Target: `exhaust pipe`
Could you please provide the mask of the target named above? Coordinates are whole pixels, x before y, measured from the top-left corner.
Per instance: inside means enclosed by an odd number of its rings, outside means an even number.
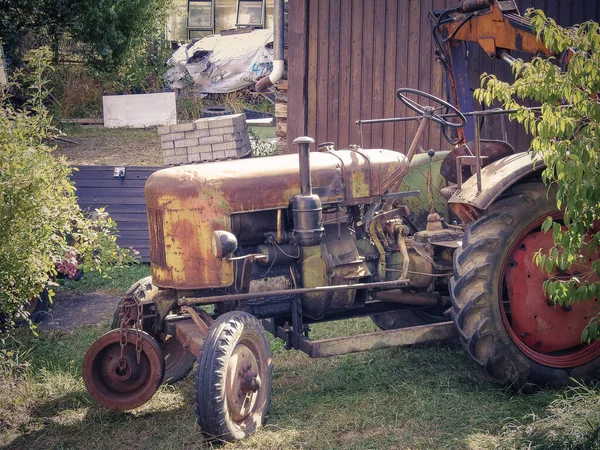
[[[284,67],[284,0],[275,0],[274,5],[274,41],[273,68],[270,74],[258,81],[255,85],[255,90],[259,92],[263,91],[279,81],[283,75]]]
[[[315,142],[312,138],[303,136],[296,138],[293,143],[299,145],[299,166],[301,193],[295,197],[292,202],[293,217],[294,223],[293,235],[297,240],[298,245],[303,247],[316,246],[322,242],[324,234],[324,230],[322,222],[322,204],[319,196],[312,193],[312,188],[310,164],[310,145]]]

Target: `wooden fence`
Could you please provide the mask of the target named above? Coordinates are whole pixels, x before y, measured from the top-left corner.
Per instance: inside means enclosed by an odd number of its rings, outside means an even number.
[[[338,149],[360,142],[355,120],[405,116],[408,112],[395,97],[395,91],[401,87],[412,87],[445,99],[445,90],[441,66],[436,62],[430,21],[428,15],[430,11],[443,9],[457,4],[459,0],[290,0],[289,20],[288,103],[288,152],[296,152],[291,143],[295,137],[307,134],[318,142],[333,141]],[[522,14],[529,7],[540,8],[564,26],[599,18],[600,0],[516,0]],[[408,147],[416,129],[416,122],[399,124],[381,124],[364,127],[364,146],[374,148],[391,148],[402,151]],[[469,75],[472,87],[478,87],[480,74],[484,72],[497,74],[501,79],[510,80],[511,73],[506,63],[488,58],[476,44],[469,44]],[[509,142],[518,149],[528,148],[529,140],[523,129],[511,123],[508,127]],[[437,127],[433,127],[422,143],[424,148],[448,148]],[[499,118],[486,122],[483,131],[483,137],[501,138]]]

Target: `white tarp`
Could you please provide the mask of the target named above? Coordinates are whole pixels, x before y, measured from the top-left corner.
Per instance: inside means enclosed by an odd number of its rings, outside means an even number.
[[[249,33],[222,36],[218,35],[209,36],[176,50],[168,62],[172,66],[165,74],[165,82],[172,88],[180,89],[193,83],[202,93],[227,93],[250,86],[269,73],[272,69],[273,51],[266,46],[273,41],[273,30],[255,30]]]

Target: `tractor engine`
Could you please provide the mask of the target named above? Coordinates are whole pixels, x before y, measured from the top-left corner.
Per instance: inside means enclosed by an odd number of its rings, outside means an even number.
[[[196,297],[352,284],[375,281],[391,281],[406,278],[409,270],[418,274],[411,278],[411,288],[430,291],[433,287],[433,256],[430,244],[415,242],[401,218],[409,213],[407,207],[394,207],[400,182],[408,167],[407,157],[397,152],[380,149],[325,150],[309,154],[309,140],[300,142],[300,165],[297,154],[169,168],[152,174],[145,186],[151,245],[152,279],[157,287],[176,289],[179,296]],[[317,321],[327,313],[362,306],[369,296],[367,291],[358,289],[303,293],[301,313]]]

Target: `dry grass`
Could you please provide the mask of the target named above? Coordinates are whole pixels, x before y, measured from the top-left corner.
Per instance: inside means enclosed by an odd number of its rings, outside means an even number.
[[[279,341],[272,340],[275,367],[272,402],[269,422],[263,430],[243,442],[225,445],[224,449],[247,448],[279,449],[284,448],[350,448],[354,449],[393,448],[493,448],[504,423],[514,424],[527,415],[546,416],[546,407],[554,400],[562,396],[561,392],[544,392],[531,396],[523,396],[504,391],[489,381],[472,363],[457,345],[389,349],[315,361],[296,351],[286,352]],[[130,413],[116,413],[100,407],[90,400],[82,383],[79,368],[85,351],[95,338],[106,330],[106,325],[79,329],[69,333],[41,333],[38,338],[20,335],[21,347],[30,349],[28,373],[24,376],[5,376],[0,387],[0,440],[9,448],[83,448],[106,449],[124,447],[133,449],[208,448],[195,424],[193,409],[193,375],[172,387],[164,386],[150,402]],[[368,319],[315,325],[315,337],[369,331],[374,328]]]
[[[148,166],[160,166],[164,163],[162,150],[160,146],[160,139],[155,127],[144,129],[131,129],[125,128],[109,129],[98,126],[86,126],[70,125],[65,127],[65,138],[76,143],[59,141],[56,154],[65,156],[72,165],[125,165]]]

